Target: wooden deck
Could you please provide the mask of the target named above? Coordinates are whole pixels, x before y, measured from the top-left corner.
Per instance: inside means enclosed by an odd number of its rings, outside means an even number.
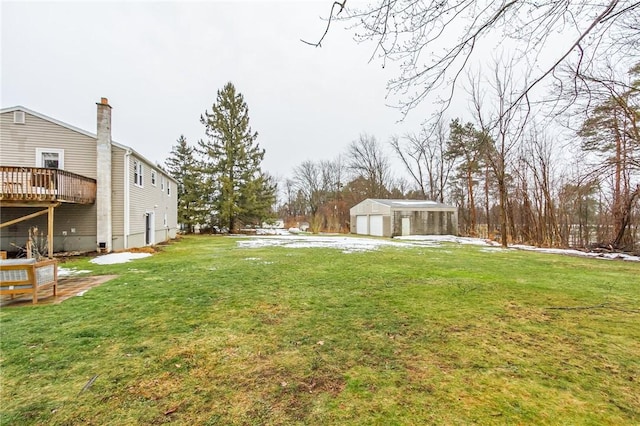
[[[96,180],[63,170],[43,168],[7,166],[0,166],[0,201],[4,203],[55,202],[85,204],[94,204],[96,197]]]

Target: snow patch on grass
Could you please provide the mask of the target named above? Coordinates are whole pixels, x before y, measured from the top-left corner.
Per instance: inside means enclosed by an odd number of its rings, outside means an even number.
[[[609,253],[587,252],[571,249],[542,248],[524,245],[512,245],[511,247],[522,250],[542,252],[544,253],[559,254],[587,257],[611,260],[615,259],[629,261],[640,261],[640,256],[635,256],[622,253]]]
[[[253,237],[238,241],[239,248],[248,248],[278,247],[295,248],[327,248],[338,249],[345,253],[351,253],[375,250],[382,246],[405,247],[415,246],[413,244],[398,242],[390,240],[348,237],[314,236],[300,236],[291,235],[287,236]]]
[[[78,270],[74,268],[70,268],[58,267],[57,277],[68,277],[86,273],[90,273],[93,271],[85,270]]]
[[[292,235],[276,235],[261,237],[248,237],[247,239],[238,241],[239,248],[248,248],[278,247],[295,248],[329,248],[341,250],[344,254],[376,250],[381,247],[442,247],[442,243],[450,243],[483,247],[481,250],[487,252],[494,252],[507,251],[515,249],[541,252],[545,253],[569,255],[603,259],[618,259],[628,261],[640,261],[640,257],[621,253],[593,253],[570,249],[542,248],[523,245],[511,245],[506,249],[502,248],[498,242],[485,239],[444,235],[437,235],[421,236],[417,235],[396,237],[392,239],[380,239],[344,236],[314,236]]]
[[[120,253],[112,253],[94,258],[90,262],[95,264],[102,265],[115,264],[124,263],[128,262],[132,260],[144,258],[151,256],[151,253],[139,253],[124,252]]]

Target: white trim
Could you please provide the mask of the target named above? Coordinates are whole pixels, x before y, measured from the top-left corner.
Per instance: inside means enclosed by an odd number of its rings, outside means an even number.
[[[130,161],[131,151],[127,150],[124,156],[124,248],[127,249],[129,248],[130,222],[130,171],[129,167],[130,165]]]
[[[44,167],[43,161],[42,154],[47,153],[53,153],[58,154],[58,169],[63,170],[64,168],[64,149],[44,148],[36,148],[36,156],[35,161],[36,167]]]
[[[134,185],[141,188],[144,188],[144,172],[143,163],[142,161],[138,159],[134,159],[133,164],[134,181]]]

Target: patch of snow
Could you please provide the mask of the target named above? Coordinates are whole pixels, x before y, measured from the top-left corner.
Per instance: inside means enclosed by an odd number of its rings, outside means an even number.
[[[296,227],[292,227],[288,229],[288,232],[291,234],[297,234],[301,232],[302,231],[298,228]]]
[[[394,238],[394,239],[406,241],[421,242],[427,244],[437,244],[445,242],[470,245],[489,246],[500,245],[493,241],[484,239],[467,237],[462,237],[450,235],[411,235],[409,236],[399,236]]]
[[[454,243],[462,245],[473,245],[481,247],[481,251],[488,252],[497,252],[518,249],[557,254],[580,256],[603,259],[619,259],[627,261],[640,261],[640,256],[633,256],[621,253],[592,253],[569,249],[540,248],[522,245],[512,245],[506,249],[502,248],[498,242],[479,238],[461,237],[449,235],[411,236],[396,237],[392,239],[379,239],[342,236],[316,236],[294,235],[279,235],[281,236],[252,237],[238,241],[238,246],[242,248],[282,247],[291,248],[328,248],[339,249],[345,254],[357,252],[372,251],[384,246],[399,247],[440,247],[442,243]],[[451,253],[451,251],[443,251],[443,253]],[[260,260],[258,259],[246,259],[250,260]]]
[[[628,261],[640,261],[640,256],[634,256],[622,253],[607,253],[585,252],[573,249],[542,248],[525,245],[512,245],[511,247],[522,250],[542,252],[544,253],[559,254],[576,256],[605,259],[609,260],[618,259]]]
[[[84,295],[89,289],[86,289],[80,292],[75,295],[76,297],[80,297]]]
[[[256,229],[256,235],[288,235],[291,233],[290,232],[284,229],[278,228],[258,228],[260,229]]]
[[[277,246],[291,248],[329,248],[338,249],[346,253],[350,253],[375,250],[382,246],[408,247],[414,244],[395,242],[391,240],[345,237],[315,236],[293,236],[255,237],[250,239],[238,241],[238,245],[243,248],[257,248]]]
[[[102,265],[115,264],[124,263],[128,262],[132,260],[144,258],[151,256],[151,253],[138,253],[123,252],[119,253],[112,253],[94,258],[90,262],[95,264]]]
[[[58,277],[67,277],[81,274],[85,273],[89,273],[92,271],[86,270],[78,270],[74,268],[69,268],[59,267],[57,273]]]

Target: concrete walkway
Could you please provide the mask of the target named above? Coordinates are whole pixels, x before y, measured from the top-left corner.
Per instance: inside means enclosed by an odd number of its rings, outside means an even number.
[[[118,275],[104,275],[102,276],[70,277],[63,277],[58,280],[58,286],[57,295],[53,297],[53,290],[49,288],[38,292],[38,305],[49,304],[55,304],[60,303],[69,298],[77,295],[83,292],[113,279]],[[23,306],[27,305],[32,306],[32,295],[28,294],[17,294],[13,299],[8,295],[3,295],[0,301],[0,307],[4,308],[6,307]]]

